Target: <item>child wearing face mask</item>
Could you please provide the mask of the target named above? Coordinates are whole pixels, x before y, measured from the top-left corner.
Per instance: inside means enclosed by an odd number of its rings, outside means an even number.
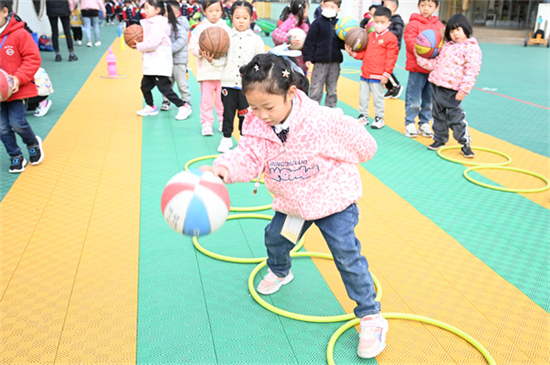
[[[363,125],[369,125],[368,114],[370,95],[372,91],[375,111],[375,119],[370,128],[377,129],[384,127],[384,107],[385,109],[384,87],[392,73],[398,57],[399,50],[397,37],[392,33],[388,29],[391,24],[390,20],[392,15],[391,11],[385,7],[378,7],[374,14],[374,25],[375,31],[369,34],[368,43],[367,47],[364,51],[358,52],[353,52],[350,46],[345,45],[346,51],[353,57],[363,61],[361,69],[359,104],[359,114],[358,121]]]
[[[319,103],[322,101],[323,93],[326,84],[326,91],[325,106],[334,108],[337,104],[337,83],[340,73],[340,65],[343,61],[343,56],[341,51],[346,43],[337,37],[334,28],[338,19],[336,15],[340,12],[341,0],[326,0],[321,3],[321,15],[312,24],[307,35],[302,52],[306,68],[309,69],[313,62],[314,66],[311,76],[311,83],[309,97]]]

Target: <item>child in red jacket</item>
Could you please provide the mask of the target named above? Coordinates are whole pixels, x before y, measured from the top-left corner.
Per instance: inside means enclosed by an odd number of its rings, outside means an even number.
[[[423,31],[429,29],[436,31],[442,31],[444,26],[438,19],[438,17],[433,15],[439,7],[439,0],[419,0],[418,7],[420,14],[412,14],[403,34],[405,42],[407,54],[406,69],[409,73],[405,99],[406,116],[405,119],[405,134],[407,137],[416,138],[420,133],[423,137],[432,138],[434,134],[430,128],[429,123],[432,118],[432,102],[431,87],[428,80],[429,72],[417,64],[416,58],[414,54],[414,47],[417,36]],[[415,125],[415,120],[417,116],[419,120],[418,125],[418,131]]]
[[[11,10],[11,0],[0,0],[0,67],[12,77],[13,81],[12,95],[5,101],[0,103],[0,137],[11,159],[9,173],[19,173],[25,170],[27,160],[23,157],[22,152],[17,143],[15,133],[19,134],[29,151],[29,159],[32,165],[40,164],[44,157],[41,138],[35,135],[26,118],[26,99],[39,95],[34,80],[34,76],[41,63],[39,50],[30,33],[24,29],[25,23]]]
[[[350,46],[346,45],[346,51],[353,57],[357,59],[363,60],[361,70],[359,104],[359,114],[358,121],[363,125],[369,125],[368,113],[370,94],[372,91],[375,110],[375,120],[371,126],[372,129],[381,129],[385,124],[383,120],[384,116],[385,100],[384,96],[385,92],[384,87],[393,71],[399,52],[397,37],[392,33],[388,29],[391,24],[390,20],[392,16],[391,11],[387,8],[382,6],[377,8],[374,14],[374,25],[375,31],[369,34],[368,43],[367,47],[364,51],[358,52],[353,52]]]

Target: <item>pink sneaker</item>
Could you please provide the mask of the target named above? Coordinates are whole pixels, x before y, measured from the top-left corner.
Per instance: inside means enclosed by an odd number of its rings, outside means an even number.
[[[380,314],[376,314],[363,317],[360,322],[360,328],[361,330],[357,352],[358,356],[362,358],[373,358],[381,353],[384,349],[386,345],[386,336],[388,329],[388,321]]]
[[[211,125],[203,125],[202,128],[202,135],[205,136],[212,136],[213,134],[213,130]]]
[[[285,285],[294,279],[291,271],[287,276],[283,278],[278,277],[269,269],[267,274],[257,287],[257,291],[261,294],[267,295],[272,294],[276,292],[280,289],[282,285]]]

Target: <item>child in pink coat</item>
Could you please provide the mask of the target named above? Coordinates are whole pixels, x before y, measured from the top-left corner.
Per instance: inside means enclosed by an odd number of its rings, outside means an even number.
[[[289,6],[289,11],[290,13],[287,19],[273,31],[272,38],[275,45],[280,45],[284,43],[294,46],[298,46],[298,39],[292,40],[289,31],[296,28],[302,29],[306,34],[309,30],[309,26],[307,22],[309,6],[308,0],[292,0]],[[307,75],[307,69],[303,60],[303,55],[296,58],[298,64],[304,71]]]
[[[264,173],[265,186],[274,196],[273,208],[276,214],[265,230],[265,243],[268,255],[268,272],[257,288],[258,293],[266,295],[274,293],[292,280],[290,251],[309,227],[315,223],[321,231],[332,253],[350,298],[358,303],[354,311],[361,320],[362,331],[359,342],[358,353],[360,357],[371,358],[379,354],[384,348],[388,322],[380,315],[380,303],[375,300],[376,294],[366,258],[361,254],[361,246],[354,233],[359,217],[357,202],[362,194],[362,186],[357,164],[371,160],[378,146],[372,136],[351,117],[345,116],[341,110],[325,107],[310,99],[297,87],[305,76],[293,69],[290,60],[271,54],[261,54],[255,56],[250,63],[240,68],[242,79],[242,88],[251,108],[243,124],[243,134],[236,149],[225,153],[214,161],[214,167],[202,167],[209,169],[229,183],[248,182]]]
[[[470,145],[471,140],[461,101],[470,93],[480,72],[482,54],[476,39],[472,37],[473,30],[466,17],[461,14],[455,14],[448,20],[445,30],[445,42],[438,56],[433,59],[424,59],[415,54],[419,65],[431,72],[428,79],[432,88],[432,107],[434,142],[428,148],[432,150],[437,150],[445,145],[449,138],[449,128],[452,129],[454,138],[462,145],[461,152],[467,158],[475,157]]]

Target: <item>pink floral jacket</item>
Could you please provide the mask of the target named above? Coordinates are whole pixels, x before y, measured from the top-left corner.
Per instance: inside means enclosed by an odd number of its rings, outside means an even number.
[[[418,56],[417,61],[420,66],[431,72],[428,80],[435,85],[469,94],[475,83],[480,71],[482,55],[481,50],[476,39],[472,37],[458,43],[452,41],[444,43],[440,53],[435,59],[425,59]]]
[[[290,44],[290,38],[289,31],[295,28],[299,28],[303,30],[307,34],[309,30],[309,25],[304,22],[299,26],[297,25],[298,19],[294,14],[290,14],[288,18],[278,27],[273,31],[272,35],[272,39],[275,45],[280,45],[284,43]],[[307,73],[307,68],[306,68],[303,60],[303,56],[295,57],[299,66]]]
[[[218,157],[214,162],[214,166],[224,165],[230,172],[230,183],[251,181],[263,172],[266,188],[274,195],[273,210],[308,220],[319,219],[341,211],[359,200],[362,194],[362,186],[357,164],[371,160],[377,149],[377,145],[373,137],[354,118],[344,115],[341,110],[319,106],[317,102],[311,100],[299,90],[294,99],[287,142],[283,144],[269,125],[261,120],[252,112],[248,113],[243,126],[243,134],[237,148]]]

